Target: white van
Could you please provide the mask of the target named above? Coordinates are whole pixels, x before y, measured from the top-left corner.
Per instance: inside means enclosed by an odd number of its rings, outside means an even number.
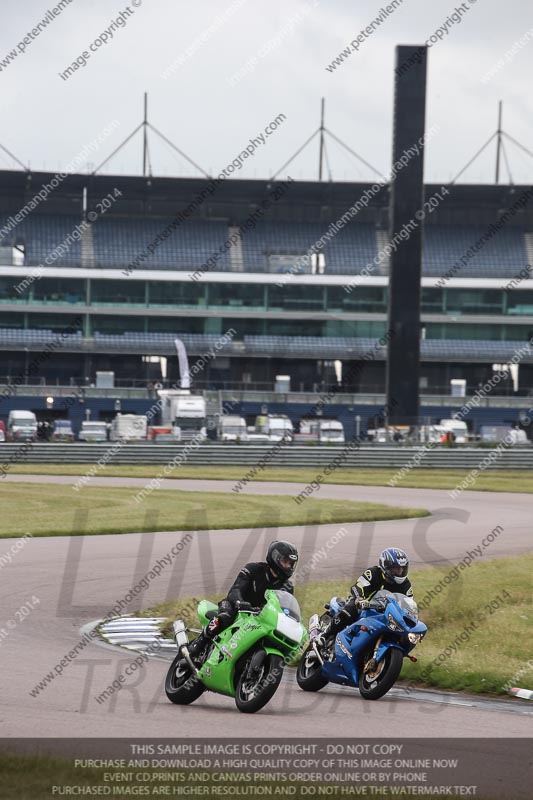
[[[83,421],[81,425],[81,429],[78,437],[79,441],[92,442],[102,442],[107,441],[107,424],[103,421]]]
[[[322,443],[345,443],[345,438],[344,429],[342,423],[337,420],[321,420],[319,430],[319,441]]]
[[[218,436],[219,440],[224,441],[248,441],[248,433],[245,420],[243,417],[236,415],[221,415],[219,419]]]
[[[145,415],[125,414],[117,413],[112,422],[109,437],[110,441],[127,440],[145,440],[147,437],[147,419]]]
[[[292,442],[295,434],[291,420],[285,415],[281,414],[277,415],[272,415],[260,415],[256,417],[255,427],[248,429],[248,440],[253,443],[257,443],[287,441]]]
[[[33,412],[24,410],[14,410],[9,412],[7,432],[7,441],[36,441],[37,437],[37,421],[36,416]]]

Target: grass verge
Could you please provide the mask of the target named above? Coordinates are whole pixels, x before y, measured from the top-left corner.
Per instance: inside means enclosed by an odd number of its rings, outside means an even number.
[[[488,469],[478,475],[474,484],[465,490],[533,493],[533,483],[530,470],[504,470]],[[469,470],[423,469],[411,469],[394,485],[399,488],[453,489],[469,474]],[[398,474],[398,469],[359,469],[340,467],[330,475],[323,478],[323,483],[358,485],[389,486],[388,481]],[[247,467],[225,466],[185,466],[170,467],[165,477],[181,479],[228,480],[241,481],[247,473]],[[319,468],[264,468],[254,476],[253,481],[274,481],[308,483],[316,478]],[[8,471],[13,474],[85,475],[89,469],[88,465],[25,464],[15,465]],[[98,469],[97,477],[134,477],[152,478],[161,473],[161,466],[139,465],[129,465],[111,466],[107,465]],[[487,452],[480,450],[480,461]]]
[[[462,690],[495,695],[505,693],[507,685],[533,689],[532,631],[533,627],[533,596],[531,590],[531,575],[533,571],[533,555],[493,560],[471,565],[458,573],[459,577],[438,594],[434,589],[454,568],[425,568],[411,571],[411,577],[416,597],[419,602],[433,589],[435,596],[420,612],[420,618],[428,625],[428,634],[414,652],[418,660],[416,665],[405,659],[401,677],[416,684],[456,691]],[[296,584],[296,593],[305,623],[312,613],[321,612],[324,602],[334,595],[348,596],[351,581]],[[192,600],[175,600],[143,611],[140,616],[164,616],[170,621],[162,626],[165,633],[171,635],[171,621],[182,615],[190,625],[198,626],[196,614],[182,612],[191,604]],[[209,597],[213,602],[221,598]],[[530,659],[532,668],[527,667]]]
[[[0,518],[0,538],[13,537],[30,531],[34,536],[105,534],[151,531],[248,528],[388,520],[426,516],[429,512],[422,509],[397,507],[372,503],[309,499],[297,506],[291,496],[241,495],[214,492],[154,491],[140,503],[135,502],[134,496],[138,489],[113,487],[87,487],[76,493],[70,485],[22,483],[6,483],[2,493],[2,514]],[[84,524],[79,522],[86,515]]]

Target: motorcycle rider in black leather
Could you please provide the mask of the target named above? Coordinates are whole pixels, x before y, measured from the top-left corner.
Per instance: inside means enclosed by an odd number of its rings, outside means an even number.
[[[249,562],[240,570],[225,599],[221,600],[218,605],[218,614],[212,618],[202,632],[189,646],[189,652],[191,656],[201,660],[201,657],[213,638],[227,628],[233,622],[239,611],[265,606],[265,590],[270,589],[285,590],[293,595],[294,587],[290,580],[298,561],[298,551],[293,545],[285,541],[274,541],[269,546],[265,562]]]

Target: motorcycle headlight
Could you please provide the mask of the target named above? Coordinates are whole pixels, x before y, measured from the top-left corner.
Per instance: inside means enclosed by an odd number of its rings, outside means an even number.
[[[305,629],[300,623],[293,619],[286,616],[286,615],[278,613],[278,623],[276,627],[277,632],[282,634],[296,643],[300,642],[304,635]]]
[[[398,624],[391,613],[389,611],[387,621],[387,626],[391,631],[398,632],[402,632],[403,628]]]
[[[422,636],[419,634],[413,633],[409,633],[408,635],[408,639],[411,644],[416,644],[421,640]]]

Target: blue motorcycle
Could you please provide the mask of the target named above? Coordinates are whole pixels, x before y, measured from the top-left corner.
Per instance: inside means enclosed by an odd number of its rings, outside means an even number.
[[[316,614],[311,617],[309,625],[311,640],[298,665],[297,682],[304,691],[318,691],[330,682],[359,688],[362,697],[371,700],[379,699],[389,691],[400,675],[404,657],[417,661],[410,653],[428,631],[426,625],[418,619],[418,606],[412,598],[385,590],[379,590],[370,601],[369,608],[361,611],[357,620],[333,636],[324,639],[319,634],[328,624],[332,616],[342,613],[345,601],[335,596],[325,607],[328,612],[320,618]]]

